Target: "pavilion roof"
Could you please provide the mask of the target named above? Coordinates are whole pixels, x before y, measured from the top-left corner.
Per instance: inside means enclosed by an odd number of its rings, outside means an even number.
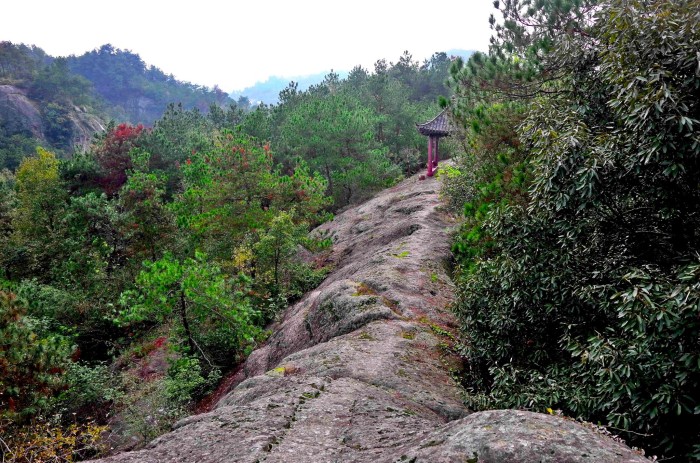
[[[420,124],[416,124],[417,130],[422,134],[428,136],[448,136],[452,130],[447,114],[447,108],[446,108],[430,121]]]

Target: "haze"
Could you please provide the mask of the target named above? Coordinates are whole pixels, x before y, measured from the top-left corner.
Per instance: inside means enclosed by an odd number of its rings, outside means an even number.
[[[99,2],[92,0],[72,0],[56,1],[24,0],[3,5],[4,19],[0,40],[37,45],[53,56],[79,55],[106,43],[138,53],[146,63],[154,65],[179,79],[211,87],[216,84],[226,91],[238,90],[264,80],[271,75],[284,76],[307,75],[332,69],[348,70],[358,63],[371,70],[375,61],[383,57],[393,62],[407,49],[418,61],[428,57],[434,52],[455,49],[487,50],[490,33],[487,17],[494,11],[491,0],[454,1],[444,0],[417,3],[361,0],[350,2],[331,2],[314,0],[250,2],[218,2],[211,0],[192,2],[135,1]]]

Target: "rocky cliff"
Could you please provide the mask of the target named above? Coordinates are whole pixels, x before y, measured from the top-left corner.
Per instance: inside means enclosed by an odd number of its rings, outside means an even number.
[[[28,98],[26,91],[11,85],[0,85],[0,117],[6,130],[12,132],[29,131],[35,138],[43,138],[42,121],[41,113],[36,104]]]
[[[377,196],[373,200],[344,212],[320,229],[334,235],[334,249],[330,258],[335,268],[323,284],[285,312],[265,345],[253,352],[235,380],[235,385],[213,411],[183,419],[172,432],[155,440],[145,450],[113,456],[101,462],[446,462],[639,462],[647,460],[621,444],[569,419],[520,411],[469,412],[460,401],[460,390],[450,376],[450,369],[460,366],[449,350],[455,322],[448,309],[453,287],[445,267],[450,255],[448,234],[453,222],[440,208],[438,180],[413,177]]]
[[[47,123],[38,102],[30,98],[26,90],[10,85],[0,85],[0,121],[7,134],[20,133],[28,134],[40,141],[47,142],[46,130]],[[95,134],[105,130],[105,124],[99,117],[91,113],[84,108],[77,106],[72,106],[66,110],[64,126],[71,133],[70,145],[71,151],[81,151],[87,149]]]

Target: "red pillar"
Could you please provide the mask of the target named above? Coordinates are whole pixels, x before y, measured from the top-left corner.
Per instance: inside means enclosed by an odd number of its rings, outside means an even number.
[[[434,140],[433,159],[433,165],[436,169],[438,166],[438,155],[439,137],[435,137]]]
[[[428,177],[432,177],[434,175],[433,168],[434,167],[433,162],[433,136],[429,136],[428,143],[428,154],[427,175]]]

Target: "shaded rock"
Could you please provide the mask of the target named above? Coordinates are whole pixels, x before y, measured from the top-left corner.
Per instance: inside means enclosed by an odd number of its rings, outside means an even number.
[[[9,85],[0,85],[0,119],[8,133],[16,133],[29,132],[35,137],[43,140],[43,125],[41,113],[37,106],[27,95],[25,90]]]
[[[310,338],[314,344],[326,341],[332,338],[349,333],[375,320],[399,318],[392,309],[390,302],[386,301],[376,294],[362,293],[362,286],[347,280],[343,280],[330,285],[318,298],[317,307],[307,313],[304,323]]]
[[[68,116],[72,125],[73,136],[71,142],[72,150],[79,151],[84,151],[88,149],[94,138],[95,134],[104,132],[106,128],[103,121],[98,117],[91,113],[78,109],[80,110],[70,112]]]
[[[476,413],[441,428],[405,454],[398,457],[406,461],[444,463],[462,461],[485,463],[518,463],[525,462],[558,463],[591,462],[626,463],[649,461],[624,445],[570,419],[518,410],[494,410]]]

